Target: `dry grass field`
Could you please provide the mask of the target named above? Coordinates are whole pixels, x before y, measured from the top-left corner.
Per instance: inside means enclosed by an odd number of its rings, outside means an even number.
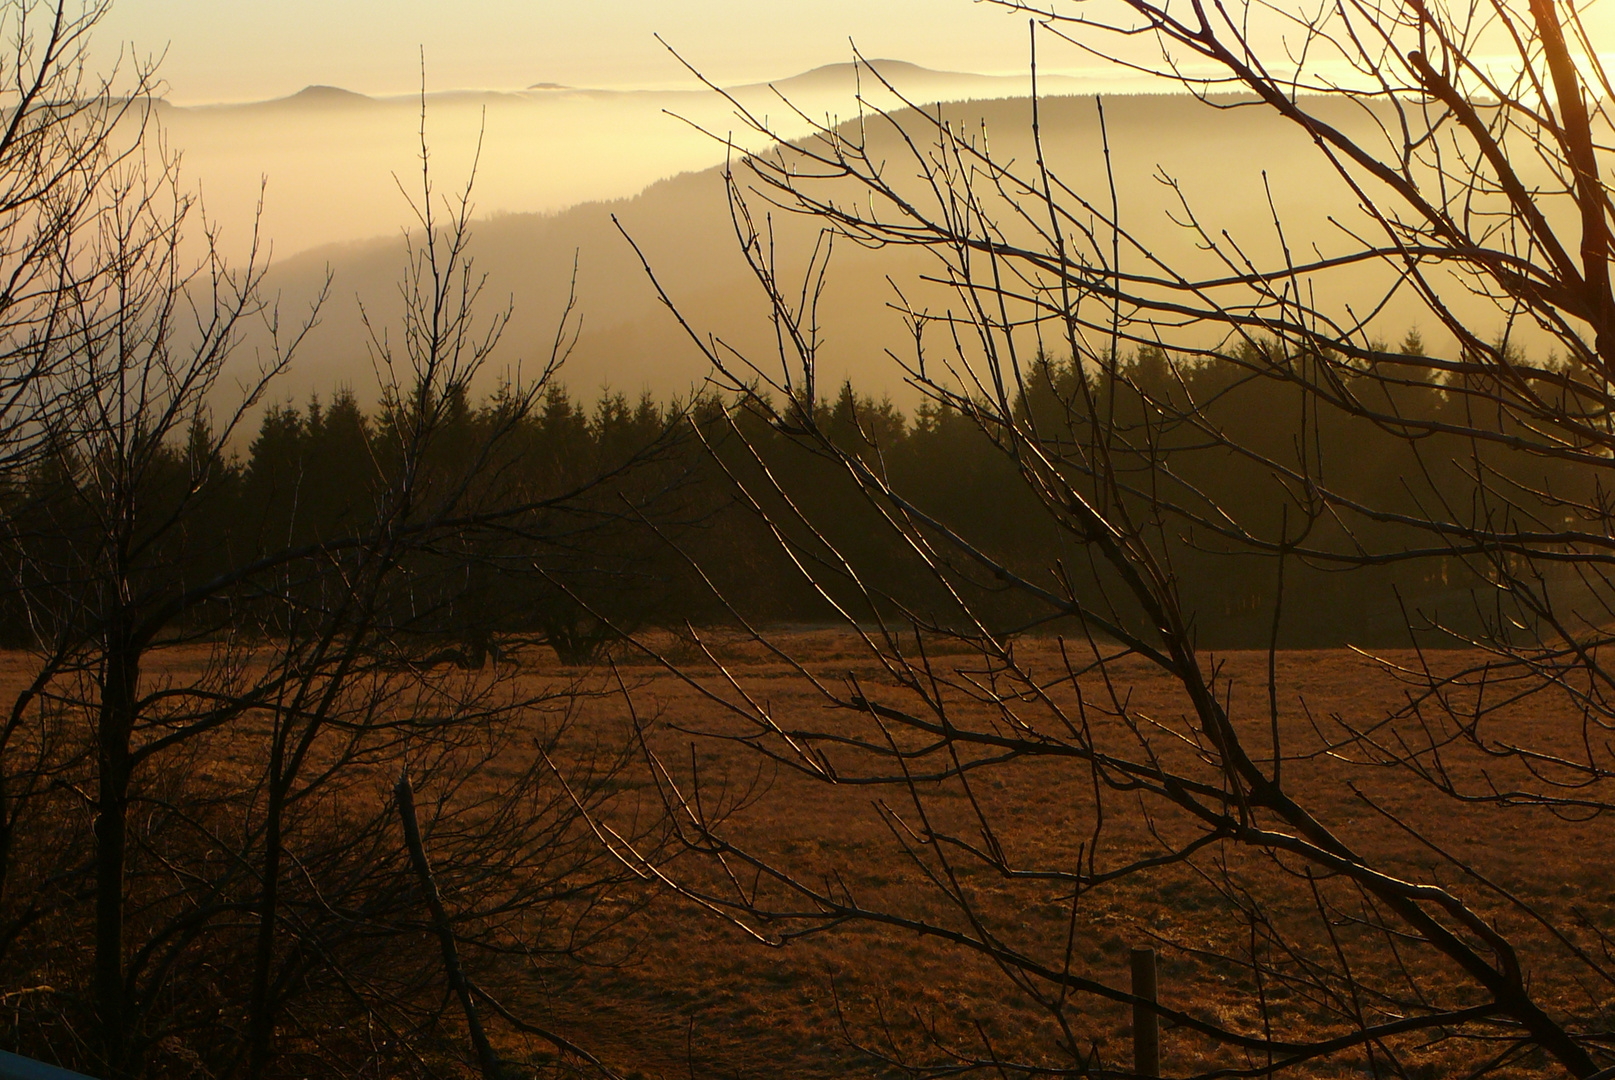
[[[1063,1031],[987,959],[907,931],[848,924],[781,945],[764,944],[728,922],[664,892],[632,924],[633,949],[625,960],[538,992],[525,1004],[633,1077],[846,1076],[891,1073],[866,1051],[945,1064],[950,1049],[1058,1064]],[[1280,654],[1278,672],[1287,786],[1318,818],[1377,865],[1403,878],[1445,885],[1521,943],[1532,986],[1551,1010],[1609,1031],[1615,1012],[1598,987],[1580,983],[1565,951],[1521,905],[1560,925],[1587,928],[1576,943],[1595,952],[1615,923],[1615,842],[1604,819],[1568,820],[1537,810],[1458,805],[1402,770],[1367,765],[1347,746],[1321,753],[1338,731],[1332,716],[1363,723],[1395,712],[1408,688],[1372,661],[1344,650]],[[1267,858],[1228,846],[1212,846],[1197,863],[1087,891],[1073,910],[1069,886],[960,867],[961,884],[994,934],[1033,955],[1058,957],[1070,947],[1074,969],[1125,987],[1129,948],[1153,944],[1161,950],[1162,1002],[1199,1015],[1260,1031],[1254,987],[1218,965],[1217,954],[1244,947],[1247,924],[1212,883],[1219,872],[1252,888],[1300,948],[1338,949],[1372,983],[1398,956],[1428,994],[1463,1002],[1474,995],[1432,956],[1354,931],[1338,910],[1339,942],[1323,942],[1310,885]],[[578,715],[584,729],[622,724],[629,706],[651,723],[650,747],[678,773],[699,765],[706,800],[738,799],[726,836],[802,879],[840,882],[867,906],[947,923],[950,918],[876,806],[881,801],[901,815],[907,794],[898,788],[823,784],[773,766],[745,746],[691,732],[734,730],[697,689],[641,658],[622,656],[616,667],[628,692],[589,700]],[[1086,769],[1030,760],[983,770],[967,795],[956,782],[919,786],[933,826],[979,832],[973,796],[1016,869],[1072,869],[1095,835],[1093,782]],[[718,652],[740,683],[786,724],[827,728],[842,723],[791,667],[752,644],[730,639]],[[1105,797],[1097,858],[1100,866],[1156,851],[1180,826],[1137,799]],[[876,688],[881,678],[866,649],[849,634],[804,631],[778,639],[785,651],[827,679],[852,674]],[[1215,658],[1231,681],[1231,714],[1250,718],[1252,747],[1267,746],[1266,654],[1234,653]],[[1128,1015],[1121,1006],[1080,1006],[1073,1036],[1110,1065],[1130,1066]],[[1499,1049],[1483,1041],[1424,1046],[1421,1038],[1398,1047],[1402,1063],[1418,1075],[1458,1075],[1482,1067]],[[1113,676],[1133,709],[1170,729],[1183,711],[1173,685],[1141,664],[1123,663]],[[1540,743],[1581,738],[1581,727],[1561,701],[1542,694],[1501,715]],[[1167,1075],[1252,1061],[1208,1052],[1203,1043],[1168,1029],[1162,1036]],[[1277,1024],[1340,1026],[1317,1002],[1268,986]],[[1061,669],[1058,643],[1030,638],[1016,646],[1019,663],[1052,675]],[[711,885],[710,867],[676,859],[667,871],[675,879]],[[1317,1067],[1307,1075],[1363,1075],[1375,1066],[1361,1057]],[[1453,754],[1453,775],[1479,781],[1488,765]],[[753,922],[766,938],[789,932],[794,924]],[[1510,1066],[1509,1075],[1554,1074],[1528,1061]],[[963,655],[937,660],[962,670],[980,662]],[[1481,878],[1512,891],[1513,905],[1481,885]]]
[[[1069,1033],[987,958],[928,936],[863,922],[823,928],[813,920],[746,918],[752,933],[654,883],[607,901],[634,914],[586,960],[514,971],[506,983],[506,1004],[531,1021],[562,1032],[630,1078],[838,1077],[900,1075],[884,1057],[945,1066],[953,1053],[1059,1065],[1067,1037],[1110,1067],[1130,1065],[1129,1014],[1122,1005],[1078,1001]],[[824,784],[777,764],[732,738],[738,727],[699,687],[716,687],[698,652],[675,640],[667,649],[696,680],[684,680],[644,655],[622,650],[608,671],[559,668],[547,650],[525,649],[511,682],[520,694],[569,683],[585,691],[573,701],[566,751],[622,745],[637,716],[647,732],[643,749],[617,778],[603,828],[662,813],[643,754],[648,749],[685,783],[698,770],[704,808],[726,810],[725,837],[804,882],[835,883],[869,908],[956,927],[962,914],[944,902],[891,825],[925,809],[933,828],[976,840],[986,818],[1008,864],[1019,870],[1072,870],[1089,857],[1099,869],[1150,855],[1184,834],[1183,822],[1132,795],[1106,792],[1096,821],[1093,778],[1080,763],[1016,760],[973,771],[969,792],[955,780],[901,785]],[[1277,670],[1287,789],[1368,860],[1401,878],[1447,886],[1520,944],[1533,990],[1551,1011],[1588,1030],[1615,1030],[1615,1006],[1572,960],[1571,945],[1604,963],[1615,920],[1615,844],[1606,820],[1456,803],[1404,770],[1370,765],[1351,746],[1333,745],[1342,719],[1364,724],[1398,711],[1409,689],[1381,664],[1346,650],[1280,653]],[[986,930],[1028,955],[1125,988],[1129,949],[1150,944],[1160,949],[1162,1003],[1222,1023],[1260,1032],[1254,987],[1221,957],[1248,945],[1249,925],[1224,892],[1232,880],[1256,894],[1295,947],[1343,957],[1373,985],[1402,963],[1427,995],[1461,1005],[1475,996],[1442,961],[1351,925],[1349,902],[1324,881],[1338,942],[1323,938],[1311,882],[1262,853],[1215,844],[1187,864],[1089,889],[1073,905],[1070,886],[1034,876],[1010,878],[960,858],[956,878]],[[717,634],[712,647],[739,685],[786,726],[850,732],[863,718],[831,710],[797,669],[752,641]],[[876,700],[889,693],[866,647],[846,632],[796,631],[775,639],[782,651],[825,680],[856,678]],[[1268,741],[1266,653],[1233,653],[1205,659],[1223,665],[1232,713],[1255,749]],[[1116,692],[1170,744],[1184,712],[1177,688],[1146,665],[1126,660],[1111,670]],[[1500,1048],[1484,1041],[1405,1041],[1396,1050],[1412,1076],[1458,1076],[1484,1067]],[[1583,729],[1561,699],[1539,694],[1496,716],[1540,745],[1573,744]],[[245,729],[217,739],[187,765],[204,784],[250,774],[262,735]],[[1258,1063],[1167,1027],[1162,1036],[1166,1075]],[[1263,989],[1285,1034],[1342,1029],[1338,1010],[1272,984]],[[1016,659],[1069,699],[1057,640],[1029,638],[1016,643]],[[669,879],[723,892],[712,864],[686,854],[662,858]],[[530,763],[532,740],[519,738],[478,779],[492,790]],[[383,761],[350,784],[350,799],[386,800],[396,771]],[[1455,777],[1506,784],[1509,776],[1454,749],[1446,763]],[[545,1057],[546,1046],[491,1019],[494,1036],[511,1055]],[[759,909],[790,910],[789,898],[742,875],[727,888],[756,891]],[[202,657],[175,650],[147,672],[150,680],[180,675]],[[1308,1076],[1371,1075],[1361,1055],[1319,1064]],[[938,670],[969,674],[981,659],[963,652],[934,657]],[[1544,1061],[1522,1061],[1505,1070],[1509,1076],[1557,1075]],[[0,659],[0,677],[13,684],[29,666],[15,653]],[[1569,941],[1555,941],[1542,921],[1573,929]],[[1080,681],[1091,702],[1103,693],[1095,675]],[[835,749],[852,777],[858,755]],[[558,722],[553,712],[532,716],[535,728]],[[1436,664],[1461,664],[1461,654],[1434,654]],[[1512,904],[1481,880],[1511,891]],[[1381,659],[1412,664],[1411,653]]]

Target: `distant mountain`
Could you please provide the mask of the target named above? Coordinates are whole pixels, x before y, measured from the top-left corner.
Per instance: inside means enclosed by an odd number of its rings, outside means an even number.
[[[970,73],[936,71],[902,60],[876,59],[863,64],[841,63],[825,65],[789,78],[734,87],[729,91],[743,98],[770,89],[789,94],[835,94],[849,97],[859,89],[866,96],[886,97],[881,80],[892,84],[900,94],[918,104],[950,100],[982,100],[1025,95],[1030,92],[1030,75],[993,76]],[[1056,94],[1074,92],[1082,88],[1082,81],[1066,76],[1054,75],[1045,84],[1045,91]]]
[[[721,168],[708,168],[661,181],[632,198],[584,204],[555,214],[509,214],[477,222],[473,247],[490,310],[515,304],[500,363],[532,369],[549,348],[576,258],[581,336],[564,378],[586,397],[608,385],[630,393],[687,394],[706,374],[705,364],[655,293],[613,218],[634,238],[691,324],[777,370],[774,340],[764,299],[737,252]],[[1136,96],[1108,98],[1104,106],[1122,213],[1138,247],[1123,251],[1128,271],[1156,272],[1152,259],[1209,272],[1219,266],[1184,225],[1179,189],[1209,235],[1231,234],[1256,261],[1278,259],[1282,244],[1272,222],[1276,209],[1291,250],[1336,253],[1353,247],[1345,229],[1369,229],[1348,188],[1326,167],[1310,141],[1263,109],[1213,109],[1186,97]],[[875,250],[837,244],[818,314],[822,330],[821,383],[828,393],[844,376],[913,404],[885,350],[910,355],[913,336],[895,305],[900,288],[911,304],[933,316],[962,307],[960,297],[923,278],[939,269],[924,252],[909,248]],[[396,284],[403,264],[400,238],[314,250],[281,263],[271,278],[290,316],[332,272],[332,297],[287,394],[298,396],[345,382],[366,395],[375,383],[354,298],[362,298],[377,325],[395,325]],[[1108,208],[1110,196],[1095,105],[1088,97],[1045,100],[1040,117],[1049,167],[1070,187]],[[963,132],[991,131],[997,160],[1031,163],[1030,104],[1023,98],[945,106],[943,115]],[[817,223],[775,210],[776,250],[786,279],[805,266]],[[1370,268],[1320,284],[1338,309],[1371,310],[1388,278],[1384,271]],[[877,121],[867,127],[873,154],[889,161],[893,175],[913,176],[894,129]],[[1420,317],[1411,302],[1397,301],[1384,311],[1377,325],[1393,341]],[[1375,119],[1342,104],[1329,114],[1333,123],[1371,138]],[[939,333],[928,343],[932,364],[948,363],[953,345]],[[925,125],[914,113],[898,113],[895,121],[924,140]],[[1462,299],[1475,308],[1477,325],[1490,326],[1496,315]],[[1039,344],[1030,330],[1021,343],[1030,356]],[[914,195],[924,204],[924,188],[915,180]]]
[[[374,104],[374,99],[358,93],[337,87],[325,85],[311,85],[291,96],[268,104],[300,104],[319,107],[359,105]]]
[[[370,97],[332,86],[312,86],[287,97],[256,103],[184,107],[163,103],[158,110],[169,146],[184,153],[187,172],[204,187],[208,209],[230,237],[247,238],[262,185],[267,184],[261,233],[284,255],[325,244],[393,234],[413,218],[392,177],[418,171],[422,99],[417,95]],[[726,148],[703,130],[753,144],[733,105],[693,81],[687,90],[639,91],[579,88],[540,83],[524,90],[450,90],[425,95],[426,124],[440,191],[461,186],[480,147],[476,201],[481,214],[551,212],[586,202],[633,196],[655,181],[722,162]],[[835,63],[777,81],[737,86],[730,91],[742,105],[770,118],[788,138],[806,133],[807,125],[780,97],[806,116],[839,120],[857,115],[859,85],[867,104],[888,109],[901,104],[868,69]],[[933,71],[897,60],[879,60],[872,66],[914,103],[1021,96],[1028,92],[1027,79]],[[1045,93],[1079,92],[1086,83],[1052,76],[1044,81]]]
[[[377,99],[339,87],[315,84],[288,96],[260,101],[178,106],[164,100],[158,102],[163,117],[170,122],[189,115],[206,116],[214,119],[247,116],[260,117],[266,112],[287,113],[373,107],[381,104]]]
[[[1008,76],[934,70],[904,60],[874,59],[870,61],[831,63],[783,78],[726,87],[727,92],[743,99],[774,91],[796,94],[851,95],[861,87],[865,95],[880,94],[883,79],[905,96],[916,96],[929,100],[938,94],[946,95],[935,100],[963,100],[1025,95],[1029,88],[1029,75]],[[261,101],[168,107],[177,110],[251,110],[269,106],[308,105],[401,104],[418,108],[420,94],[370,96],[335,86],[314,84],[288,96]],[[706,90],[694,86],[684,90],[625,90],[568,86],[553,82],[535,82],[519,91],[460,89],[427,92],[427,101],[520,96],[531,92],[545,96],[561,91],[604,97],[642,98],[708,94]],[[1055,73],[1042,78],[1047,91],[1056,95],[1089,87],[1087,81]]]

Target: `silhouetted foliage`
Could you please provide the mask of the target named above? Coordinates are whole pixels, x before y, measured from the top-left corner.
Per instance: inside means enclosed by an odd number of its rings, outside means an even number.
[[[399,660],[447,662],[473,668],[522,643],[545,643],[567,664],[592,661],[624,631],[726,621],[733,613],[713,599],[714,586],[746,619],[769,623],[824,621],[857,590],[836,591],[836,575],[862,576],[889,605],[944,621],[961,615],[960,601],[914,570],[881,518],[897,505],[875,503],[839,464],[740,406],[712,396],[688,406],[606,392],[589,406],[552,383],[535,410],[511,420],[503,390],[473,406],[462,392],[444,403],[442,437],[424,466],[453,476],[474,469],[483,488],[470,499],[531,507],[545,522],[506,533],[485,530],[413,555],[408,608],[390,616],[415,650]],[[1151,450],[1173,466],[1156,473],[1142,459],[1131,468],[1184,513],[1167,549],[1203,646],[1266,646],[1276,583],[1271,565],[1211,509],[1277,534],[1282,498],[1261,459],[1286,454],[1353,463],[1341,490],[1375,496],[1412,515],[1423,504],[1467,501],[1474,487],[1455,443],[1445,470],[1414,468],[1406,443],[1365,420],[1333,414],[1304,419],[1296,392],[1239,365],[1206,359],[1178,360],[1156,348],[1129,358],[1113,391],[1086,395],[1113,410],[1099,422],[1149,434]],[[367,414],[349,389],[327,399],[269,405],[244,456],[165,445],[154,450],[173,495],[148,500],[154,520],[163,520],[186,492],[186,527],[161,558],[162,572],[199,579],[237,558],[364,533],[374,523],[397,453],[390,402]],[[1003,564],[1027,573],[1083,556],[1049,521],[986,424],[965,403],[922,401],[912,417],[847,385],[814,406],[816,421],[836,445],[886,478],[897,500]],[[1457,560],[1432,559],[1351,570],[1314,558],[1289,567],[1281,643],[1298,646],[1405,642],[1408,628],[1393,599],[1462,621],[1480,582]],[[8,498],[27,566],[40,563],[29,537],[68,559],[75,511],[61,484],[66,462],[42,462]],[[1013,412],[1054,444],[1079,438],[1079,365],[1039,357]],[[842,560],[816,590],[782,552],[759,511],[786,532],[793,517],[816,523]],[[1002,632],[1061,628],[1036,621],[1036,606],[978,573],[963,599]],[[1436,380],[1395,386],[1364,372],[1364,391],[1397,396],[1396,407],[1435,417],[1465,409],[1464,399]],[[1417,530],[1386,521],[1312,533],[1311,546],[1341,552],[1418,543]],[[1198,421],[1239,431],[1250,458],[1199,437],[1194,424],[1160,426],[1161,413],[1199,402]],[[1576,471],[1548,460],[1520,482],[1535,490],[1573,494]],[[830,559],[805,528],[789,537],[809,559]],[[8,627],[51,627],[59,613],[36,610]],[[506,424],[491,461],[469,461]],[[761,501],[755,507],[737,495],[736,481]],[[13,590],[38,606],[40,589]],[[1401,347],[1423,348],[1413,332]]]

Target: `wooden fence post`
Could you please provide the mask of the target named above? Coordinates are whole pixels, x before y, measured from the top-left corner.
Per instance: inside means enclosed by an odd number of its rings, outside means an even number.
[[[1160,1074],[1159,1031],[1157,1012],[1152,1006],[1158,1001],[1156,955],[1153,948],[1136,948],[1131,950],[1132,995],[1144,1001],[1133,1003],[1133,1016],[1134,1072],[1142,1076],[1157,1078]]]

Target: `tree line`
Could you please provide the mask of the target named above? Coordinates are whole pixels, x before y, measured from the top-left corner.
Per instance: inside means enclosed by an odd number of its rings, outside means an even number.
[[[407,611],[395,611],[397,662],[479,666],[524,644],[546,646],[567,664],[591,661],[627,632],[744,620],[764,624],[825,622],[853,598],[836,583],[861,577],[881,599],[859,616],[915,615],[954,626],[965,604],[1000,632],[1060,632],[1062,622],[978,570],[966,577],[968,595],[951,597],[909,567],[886,515],[907,514],[1029,577],[1090,555],[1048,524],[1040,504],[968,397],[922,401],[910,414],[847,383],[813,405],[815,424],[884,479],[889,491],[875,500],[842,469],[756,410],[714,394],[683,403],[605,392],[590,406],[552,382],[532,409],[515,416],[506,390],[474,403],[463,386],[439,403],[441,435],[420,468],[478,477],[468,498],[526,506],[546,523],[513,536],[467,534],[412,558]],[[1038,357],[1013,407],[1015,420],[1033,425],[1054,445],[1080,439],[1077,379],[1107,413],[1098,422],[1130,438],[1117,466],[1180,511],[1160,533],[1205,647],[1267,647],[1282,586],[1270,553],[1286,547],[1311,549],[1285,565],[1278,641],[1287,646],[1406,643],[1408,610],[1455,628],[1483,618],[1485,583],[1455,555],[1357,566],[1361,551],[1424,550],[1420,532],[1395,518],[1471,498],[1475,468],[1492,469],[1455,440],[1444,460],[1436,437],[1416,469],[1405,442],[1372,423],[1310,413],[1291,391],[1236,364],[1175,358],[1156,348],[1123,360],[1109,386],[1075,364]],[[370,528],[401,459],[399,404],[385,400],[368,412],[349,388],[327,399],[269,405],[244,452],[229,452],[212,441],[203,419],[153,453],[151,519],[166,522],[183,500],[185,525],[155,560],[158,572],[200,581],[279,549],[309,547]],[[62,583],[40,588],[41,568],[75,548],[86,529],[62,504],[65,463],[44,461],[10,491],[14,614],[5,623],[12,647],[35,644],[61,614]],[[1344,491],[1393,500],[1374,517],[1286,532],[1284,506],[1295,494],[1262,463],[1270,455],[1325,463]],[[1376,378],[1374,388],[1414,414],[1461,417],[1467,400],[1435,378],[1394,385]],[[1578,497],[1576,471],[1564,467],[1514,479],[1552,519],[1554,501]],[[250,604],[233,616],[234,631],[276,632],[270,606],[253,623]],[[1211,437],[1212,430],[1234,431],[1253,454],[1241,456]],[[833,547],[837,566],[815,585],[794,558],[826,567]],[[1416,332],[1401,344],[1406,356],[1423,354]]]

